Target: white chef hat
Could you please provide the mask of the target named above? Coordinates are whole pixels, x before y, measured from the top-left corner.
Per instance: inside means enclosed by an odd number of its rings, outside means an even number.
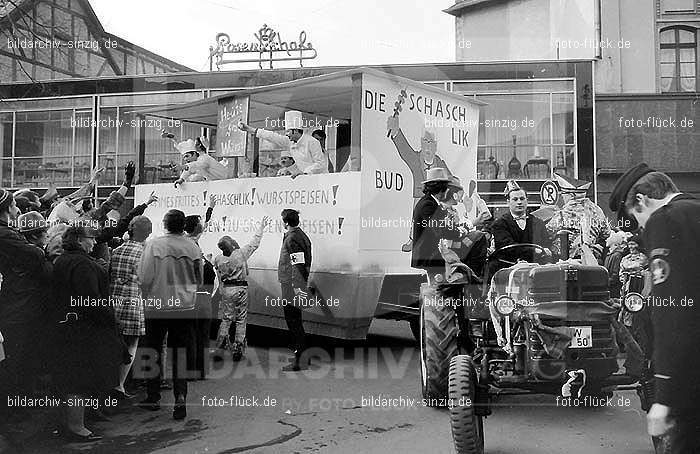
[[[294,129],[303,129],[303,121],[302,112],[293,110],[285,112],[284,120],[285,130]]]
[[[199,152],[196,146],[195,140],[189,139],[178,143],[174,145],[181,155],[185,156],[184,155],[190,152]]]

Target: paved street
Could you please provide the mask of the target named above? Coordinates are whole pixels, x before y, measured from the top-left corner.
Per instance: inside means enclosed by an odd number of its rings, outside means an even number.
[[[267,331],[255,334],[256,343],[249,351],[248,360],[233,366],[229,360],[218,373],[221,377],[195,383],[190,387],[188,418],[183,422],[173,422],[168,406],[172,401],[171,391],[165,391],[163,408],[157,413],[126,406],[120,408],[111,421],[95,423],[94,428],[107,436],[104,441],[90,445],[62,445],[56,440],[37,437],[30,442],[30,452],[171,453],[381,453],[392,452],[415,453],[452,453],[448,413],[444,411],[419,406],[419,356],[406,323],[375,321],[368,342],[329,348],[330,354],[320,354],[311,370],[297,374],[282,373],[279,368],[287,363],[288,351],[283,348],[283,338]],[[496,403],[493,416],[485,422],[486,452],[492,454],[519,453],[625,453],[634,454],[651,452],[635,393],[627,391],[615,394],[613,407],[593,408],[558,408],[552,396],[501,396]],[[371,407],[369,396],[401,398],[394,407]]]

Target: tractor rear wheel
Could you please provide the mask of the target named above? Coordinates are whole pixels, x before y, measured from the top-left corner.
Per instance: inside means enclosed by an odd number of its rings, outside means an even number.
[[[454,309],[448,305],[426,304],[430,299],[421,298],[420,321],[420,349],[422,394],[429,406],[445,406],[448,388],[449,367],[451,358],[459,353],[457,336],[458,330],[456,315]]]

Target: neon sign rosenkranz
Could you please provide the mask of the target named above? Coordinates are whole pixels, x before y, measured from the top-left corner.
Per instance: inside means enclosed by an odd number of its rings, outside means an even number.
[[[269,63],[269,68],[272,69],[272,63],[276,61],[299,61],[300,66],[303,66],[303,60],[316,58],[317,53],[310,42],[306,42],[306,31],[301,31],[297,42],[282,41],[281,35],[264,23],[257,33],[253,33],[258,42],[232,43],[228,34],[219,32],[216,36],[216,47],[210,46],[210,68],[214,57],[218,70],[221,65],[232,63],[257,62],[262,70],[264,62]],[[257,58],[244,58],[226,59],[227,54],[247,54],[258,53]]]

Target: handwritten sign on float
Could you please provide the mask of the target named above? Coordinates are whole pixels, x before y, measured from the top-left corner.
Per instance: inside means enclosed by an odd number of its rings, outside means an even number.
[[[249,101],[249,97],[235,97],[219,101],[219,109],[217,131],[217,150],[219,155],[223,157],[234,157],[245,156],[247,144],[247,133],[239,129],[237,125],[241,121],[247,123]]]

